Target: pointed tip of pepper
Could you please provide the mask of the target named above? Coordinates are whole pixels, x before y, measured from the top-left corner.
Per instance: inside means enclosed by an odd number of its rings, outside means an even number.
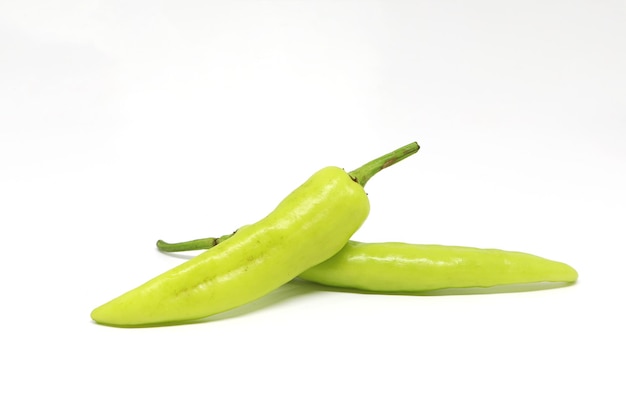
[[[90,316],[92,320],[99,324],[112,325],[120,325],[119,320],[114,311],[110,307],[110,303],[106,303],[96,308],[92,311]]]
[[[566,267],[565,277],[565,281],[573,284],[577,282],[579,275],[576,269],[575,269],[569,265],[565,264],[567,268]]]
[[[143,319],[142,317],[141,310],[138,305],[137,300],[134,300],[126,294],[124,294],[96,308],[92,311],[90,316],[96,323],[109,326],[124,327],[136,326],[142,324]]]
[[[90,316],[92,320],[99,324],[114,327],[148,327],[160,325],[165,325],[169,323],[178,323],[187,320],[195,319],[195,317],[187,317],[187,315],[176,316],[172,315],[172,312],[162,308],[162,299],[151,297],[140,290],[136,289],[123,294],[92,310]]]

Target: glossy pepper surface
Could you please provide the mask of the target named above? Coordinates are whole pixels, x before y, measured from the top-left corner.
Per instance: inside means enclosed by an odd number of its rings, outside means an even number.
[[[300,278],[321,284],[330,286],[386,293],[412,293],[444,289],[473,288],[486,288],[505,285],[540,283],[575,283],[578,275],[575,269],[564,263],[521,252],[456,246],[411,244],[395,242],[379,243],[365,243],[349,241],[345,247],[330,259],[299,274]]]
[[[205,317],[234,308],[263,296],[301,273],[337,253],[365,220],[369,212],[369,202],[363,186],[372,175],[416,152],[420,147],[413,143],[375,160],[348,174],[342,169],[333,166],[321,169],[290,194],[267,216],[255,224],[241,227],[233,237],[215,247],[93,310],[91,318],[98,323],[117,326],[141,326],[183,322]]]

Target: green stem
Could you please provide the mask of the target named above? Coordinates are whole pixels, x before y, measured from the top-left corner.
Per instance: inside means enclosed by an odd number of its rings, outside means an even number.
[[[222,236],[218,238],[205,238],[182,242],[174,243],[167,243],[162,240],[158,240],[156,244],[159,250],[166,252],[176,252],[198,250],[203,250],[208,249],[224,241],[233,236],[236,232],[232,234]]]
[[[420,148],[416,141],[407,145],[397,149],[387,154],[375,159],[352,171],[349,174],[354,180],[362,186],[365,186],[368,181],[377,173],[383,169],[393,165],[411,155],[415,154]]]
[[[363,186],[377,173],[419,151],[420,147],[416,142],[413,142],[375,159],[348,173],[354,181]],[[175,243],[167,243],[161,240],[156,241],[158,249],[164,252],[174,252],[209,249],[226,240],[235,234],[234,233],[229,235],[225,235],[218,238],[207,238]]]

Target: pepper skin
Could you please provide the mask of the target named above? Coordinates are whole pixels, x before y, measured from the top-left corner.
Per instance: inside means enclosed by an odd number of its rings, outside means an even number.
[[[365,243],[349,241],[344,248],[328,260],[301,273],[299,277],[306,280],[325,285],[381,293],[414,293],[445,289],[469,288],[549,282],[560,283],[575,283],[578,276],[577,272],[569,265],[526,253],[489,249],[481,249],[469,247],[399,243]]]
[[[339,251],[365,220],[369,212],[369,202],[363,186],[370,177],[382,169],[416,152],[420,147],[413,143],[369,163],[349,174],[337,167],[328,167],[319,171],[284,199],[273,212],[255,224],[241,227],[233,237],[215,247],[97,308],[91,314],[92,320],[102,324],[125,327],[158,325],[185,322],[205,317],[228,310],[259,298],[289,281],[302,272],[327,259]]]

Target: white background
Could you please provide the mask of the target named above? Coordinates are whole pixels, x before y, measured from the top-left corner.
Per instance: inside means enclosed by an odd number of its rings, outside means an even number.
[[[78,1],[5,1],[0,4],[0,248],[1,259],[0,344],[1,415],[186,415],[301,415],[547,416],[572,415],[623,416],[626,367],[624,334],[625,298],[626,60],[626,4],[622,1]],[[290,283],[257,302],[198,324],[144,329],[121,329],[95,325],[88,315],[93,308],[186,259],[159,253],[153,246],[158,238],[174,241],[228,233],[267,214],[286,194],[324,165],[337,165],[348,170],[415,139],[423,147],[417,155],[378,175],[366,186],[373,210],[355,240],[451,244],[525,251],[569,263],[580,272],[577,286],[534,292],[444,296],[383,296],[330,291],[300,282]]]

